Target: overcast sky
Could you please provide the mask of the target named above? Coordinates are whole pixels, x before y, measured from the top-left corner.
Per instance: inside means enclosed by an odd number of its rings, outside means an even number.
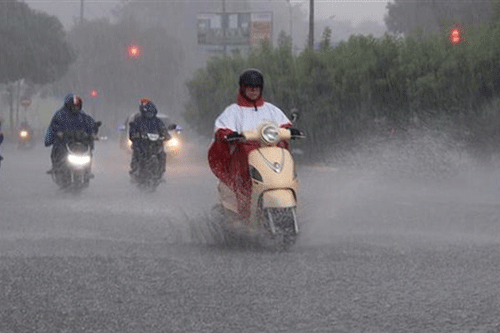
[[[315,0],[315,17],[318,19],[327,19],[334,16],[336,17],[332,18],[344,21],[351,21],[355,25],[364,20],[373,20],[383,25],[383,17],[386,11],[386,7],[388,0]],[[76,18],[80,17],[80,0],[25,0],[31,8],[45,11],[50,14],[57,16],[66,27],[70,27]],[[121,1],[118,0],[84,0],[84,14],[85,18],[90,19],[105,16],[111,17],[113,8]],[[292,4],[301,6],[307,11],[309,7],[309,0],[291,0]],[[251,0],[254,1],[272,1],[283,2],[285,7],[287,4],[287,0]],[[223,0],[198,0],[201,1],[212,1],[215,3]],[[240,0],[224,0],[227,2]],[[165,1],[177,1],[175,0],[162,0]]]
[[[327,18],[333,15],[338,19],[352,21],[354,26],[364,20],[371,20],[384,25],[383,18],[386,12],[386,6],[389,1],[387,0],[315,0],[315,18]],[[302,5],[308,7],[309,1],[297,1],[297,3],[305,3],[308,5]]]

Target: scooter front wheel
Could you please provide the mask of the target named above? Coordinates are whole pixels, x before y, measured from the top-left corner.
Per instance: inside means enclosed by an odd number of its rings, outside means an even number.
[[[264,226],[274,243],[283,249],[287,249],[294,245],[298,236],[298,228],[295,207],[290,207],[288,208],[265,208],[263,214]]]

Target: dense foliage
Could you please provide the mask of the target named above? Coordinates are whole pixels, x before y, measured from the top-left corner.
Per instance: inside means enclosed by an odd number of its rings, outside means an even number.
[[[70,65],[75,59],[73,51],[66,41],[66,37],[61,23],[56,17],[32,10],[24,2],[12,1],[1,1],[0,6],[0,50],[0,83],[10,83],[21,79],[25,79],[32,83],[41,84],[52,82],[64,75]]]
[[[54,87],[56,94],[62,96],[72,90],[84,96],[84,102],[90,109],[90,102],[98,104],[96,113],[105,120],[110,120],[122,122],[130,113],[136,112],[140,98],[147,96],[156,102],[161,112],[167,112],[163,106],[169,106],[168,101],[176,98],[174,87],[178,79],[179,72],[178,68],[182,57],[176,40],[169,35],[165,29],[157,25],[145,27],[141,26],[132,19],[112,23],[105,19],[84,22],[74,27],[69,33],[71,43],[77,52],[78,58],[67,74]],[[136,59],[132,58],[127,52],[127,47],[136,44],[140,47],[140,52]],[[90,93],[93,89],[99,93],[97,98],[90,98]]]
[[[329,146],[342,144],[369,133],[392,133],[416,123],[430,123],[434,120],[445,119],[456,127],[478,132],[493,138],[496,132],[497,109],[491,109],[498,98],[500,83],[500,24],[495,24],[472,31],[464,31],[463,41],[457,45],[450,44],[446,30],[440,35],[430,35],[425,38],[385,36],[377,39],[371,36],[356,35],[334,47],[330,46],[329,39],[330,32],[326,30],[319,51],[306,50],[296,57],[292,56],[289,39],[283,38],[277,48],[273,49],[266,45],[244,58],[237,56],[213,59],[187,83],[191,99],[186,109],[185,118],[203,134],[210,136],[214,120],[224,107],[233,101],[236,94],[238,73],[246,67],[259,67],[265,75],[265,99],[288,111],[295,107],[301,112],[300,127],[306,131],[308,138],[304,144],[308,153],[319,155]]]

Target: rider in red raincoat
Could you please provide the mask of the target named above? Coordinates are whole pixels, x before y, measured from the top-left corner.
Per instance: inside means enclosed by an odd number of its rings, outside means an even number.
[[[239,80],[239,91],[236,102],[228,106],[215,121],[214,138],[208,152],[208,160],[210,168],[217,178],[235,191],[237,200],[240,217],[245,218],[250,215],[251,187],[251,179],[249,174],[248,157],[249,152],[258,147],[258,143],[250,141],[234,141],[230,142],[227,140],[242,137],[241,132],[255,128],[263,122],[273,122],[284,128],[292,128],[292,123],[280,109],[272,104],[264,101],[262,94],[264,83],[263,74],[256,69],[248,69],[241,74]],[[289,149],[289,141],[281,141],[278,146]],[[298,129],[291,129],[293,135],[295,130],[299,134]]]

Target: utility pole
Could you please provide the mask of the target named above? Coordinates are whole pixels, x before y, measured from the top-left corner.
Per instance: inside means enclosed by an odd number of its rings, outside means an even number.
[[[16,101],[15,99],[16,105],[15,124],[15,128],[17,129],[19,122],[19,113],[21,94],[21,80],[18,80],[17,82],[16,97]]]
[[[314,0],[310,0],[309,20],[309,32],[308,45],[311,50],[314,48]]]
[[[292,44],[293,42],[293,8],[291,2],[291,0],[285,0],[288,2],[289,10],[289,31],[290,37],[292,40]]]

